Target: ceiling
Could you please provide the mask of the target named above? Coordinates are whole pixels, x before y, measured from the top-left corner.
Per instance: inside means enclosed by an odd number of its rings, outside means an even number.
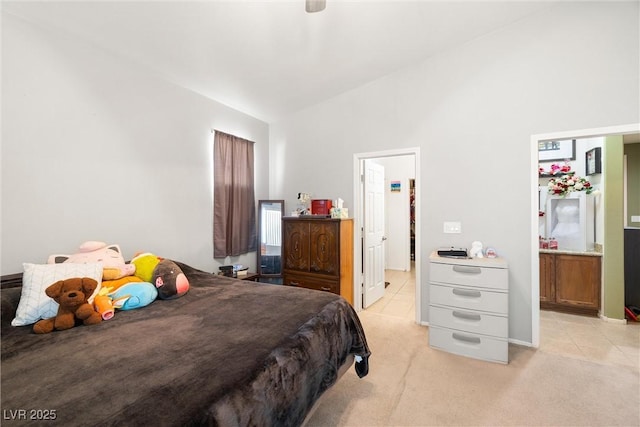
[[[318,103],[351,89],[418,62],[441,51],[482,36],[554,5],[549,1],[418,1],[328,0],[324,12],[306,14],[303,0],[229,1],[125,1],[74,1],[66,2],[2,1],[3,11],[51,29],[65,31],[124,58],[176,84],[267,122],[277,121],[280,117]]]

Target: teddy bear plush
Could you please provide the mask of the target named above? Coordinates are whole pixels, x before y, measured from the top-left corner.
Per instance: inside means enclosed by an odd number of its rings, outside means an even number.
[[[45,293],[59,304],[57,315],[53,318],[45,319],[36,322],[33,327],[34,332],[40,334],[52,332],[54,330],[64,330],[74,327],[77,319],[81,320],[85,325],[90,325],[99,323],[103,320],[101,316],[88,301],[89,297],[91,296],[98,286],[97,281],[90,278],[85,277],[81,278],[71,278],[59,281],[46,288]]]

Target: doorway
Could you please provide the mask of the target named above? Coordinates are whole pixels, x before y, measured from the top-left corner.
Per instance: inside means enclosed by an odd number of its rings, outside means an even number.
[[[544,134],[531,136],[531,169],[530,173],[531,181],[531,252],[532,256],[531,263],[531,284],[532,346],[537,348],[540,344],[540,290],[539,285],[540,281],[539,260],[539,218],[536,209],[539,202],[539,184],[538,179],[539,157],[539,144],[544,141],[561,140],[581,139],[595,137],[602,137],[633,134],[640,132],[640,124],[629,125]],[[606,280],[606,266],[609,259],[623,259],[623,249],[621,245],[612,245],[606,249],[603,255],[603,261],[605,273],[604,280]],[[623,229],[621,217],[620,231],[612,227],[610,233],[622,233]],[[617,240],[621,242],[623,238]]]
[[[354,241],[355,251],[354,272],[354,306],[358,311],[364,308],[363,302],[364,294],[363,283],[365,283],[364,271],[366,271],[363,253],[363,233],[366,219],[364,193],[364,184],[362,180],[363,172],[363,166],[366,160],[378,159],[382,162],[389,161],[401,157],[409,160],[414,173],[412,177],[418,185],[420,181],[419,154],[419,148],[400,149],[368,153],[362,153],[354,154],[354,211],[353,215],[355,228],[359,233]],[[413,264],[415,265],[415,321],[421,324],[421,314],[420,269],[420,198],[416,196],[414,200],[413,213],[416,219],[414,224],[415,244],[414,255],[416,260]],[[410,254],[409,241],[409,221],[407,217],[407,246],[406,250],[408,263]],[[404,190],[408,194],[410,183],[400,180],[400,191]],[[395,181],[392,176],[387,176],[387,186],[390,179]]]

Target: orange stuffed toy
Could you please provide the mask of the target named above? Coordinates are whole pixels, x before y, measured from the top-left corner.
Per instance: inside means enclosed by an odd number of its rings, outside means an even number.
[[[40,334],[52,332],[54,330],[63,330],[71,328],[75,326],[76,318],[82,320],[85,325],[97,324],[101,322],[102,318],[100,314],[96,312],[92,304],[88,303],[89,298],[99,285],[96,280],[85,277],[83,278],[71,278],[59,281],[49,286],[45,291],[47,295],[55,300],[59,305],[57,314],[54,318],[44,319],[37,322],[33,327],[33,331]]]

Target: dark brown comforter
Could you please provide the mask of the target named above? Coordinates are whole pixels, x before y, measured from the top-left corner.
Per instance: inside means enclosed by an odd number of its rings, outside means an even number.
[[[293,426],[301,424],[313,404],[336,380],[338,370],[350,354],[362,356],[354,366],[359,376],[367,375],[369,351],[361,324],[352,307],[336,294],[236,280],[213,275],[179,264],[190,281],[191,289],[185,296],[174,300],[157,300],[142,309],[117,312],[113,319],[91,326],[78,326],[70,330],[36,336],[29,327],[10,327],[21,288],[2,289],[1,386],[2,424],[7,426],[28,424],[47,416],[56,420],[40,423],[69,426],[144,425],[164,426],[209,425]]]

